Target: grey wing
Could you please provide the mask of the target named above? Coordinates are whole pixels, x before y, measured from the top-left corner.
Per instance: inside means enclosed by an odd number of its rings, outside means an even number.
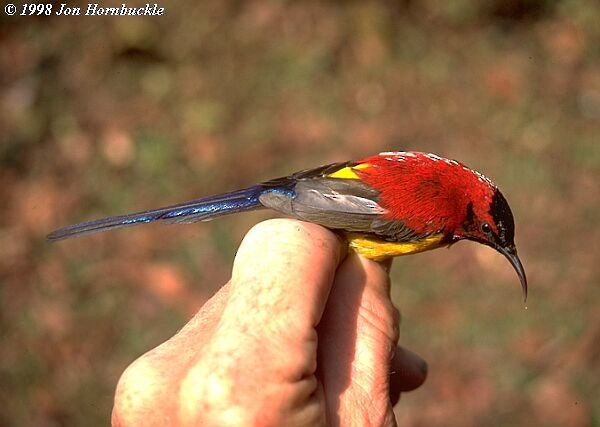
[[[352,231],[372,232],[372,222],[387,211],[377,203],[378,192],[358,180],[349,180],[333,178],[318,178],[297,181],[292,191],[281,192],[276,189],[264,192],[259,197],[260,202],[265,206],[295,218],[319,224],[332,229],[341,229]]]
[[[319,224],[332,229],[339,229],[355,232],[361,232],[379,235],[388,240],[401,241],[411,240],[416,237],[415,233],[404,225],[403,221],[391,221],[381,217],[388,211],[378,204],[379,192],[358,180],[319,177],[314,179],[301,179],[297,181],[292,191],[282,192],[275,188],[264,192],[259,196],[260,203],[265,206],[295,218]]]

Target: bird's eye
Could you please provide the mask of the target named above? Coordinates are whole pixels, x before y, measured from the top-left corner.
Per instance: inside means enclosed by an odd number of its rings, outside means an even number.
[[[491,231],[491,227],[487,222],[486,224],[485,222],[481,224],[481,231],[486,234],[490,233],[492,230]]]

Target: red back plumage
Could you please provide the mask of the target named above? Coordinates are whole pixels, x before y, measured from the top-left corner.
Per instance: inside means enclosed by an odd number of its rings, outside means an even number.
[[[371,165],[365,168],[357,170],[357,175],[365,182],[380,192],[379,204],[387,210],[386,218],[404,221],[407,226],[418,232],[452,232],[458,228],[466,218],[467,212],[466,208],[471,202],[475,215],[482,217],[489,215],[489,209],[496,186],[493,182],[483,175],[454,160],[446,159],[433,154],[418,152],[387,152],[360,160],[356,163]]]

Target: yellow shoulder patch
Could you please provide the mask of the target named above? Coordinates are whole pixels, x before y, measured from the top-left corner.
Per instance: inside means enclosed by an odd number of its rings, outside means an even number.
[[[378,239],[375,237],[358,233],[348,233],[349,246],[357,252],[367,258],[377,261],[381,261],[387,258],[416,253],[437,248],[441,246],[440,242],[443,240],[443,234],[437,234],[429,236],[421,240],[412,242],[390,242]]]
[[[367,163],[362,163],[355,166],[345,167],[336,171],[331,174],[327,175],[328,178],[351,179],[360,179],[354,171],[357,170],[367,169],[370,165]]]

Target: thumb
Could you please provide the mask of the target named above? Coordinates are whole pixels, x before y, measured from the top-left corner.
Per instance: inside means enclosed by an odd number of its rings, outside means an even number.
[[[399,313],[390,300],[390,280],[388,274],[389,265],[382,265],[351,252],[339,268],[325,312],[319,328],[319,367],[326,394],[329,425],[395,425],[389,390],[390,365],[398,340]]]

